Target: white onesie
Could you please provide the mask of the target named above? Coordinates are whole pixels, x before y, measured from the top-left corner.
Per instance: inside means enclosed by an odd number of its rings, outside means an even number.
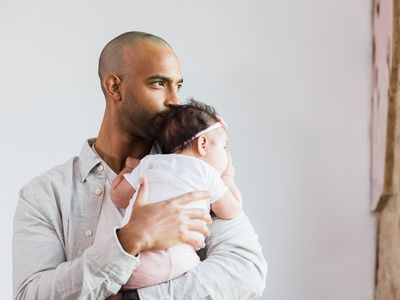
[[[137,192],[139,188],[139,180],[142,176],[149,182],[149,195],[148,202],[151,203],[162,201],[193,191],[208,191],[211,198],[192,202],[186,205],[187,208],[201,208],[209,211],[211,203],[221,198],[228,190],[215,168],[200,159],[190,156],[179,154],[158,154],[146,156],[142,159],[137,167],[130,173],[124,174],[125,178]],[[124,287],[125,289],[138,288],[156,284],[170,280],[179,276],[196,266],[200,261],[194,249],[189,244],[180,244],[163,251],[145,251],[140,253],[140,265],[134,272],[128,282]],[[127,208],[121,225],[124,226],[129,222],[132,211],[133,204],[136,198],[137,193],[135,193]],[[192,233],[202,240],[204,238],[201,233]]]

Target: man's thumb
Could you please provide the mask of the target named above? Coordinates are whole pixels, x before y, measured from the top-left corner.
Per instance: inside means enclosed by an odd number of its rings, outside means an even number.
[[[148,201],[149,186],[147,180],[143,177],[139,179],[140,185],[134,205],[134,206],[133,210],[136,207],[145,205]]]

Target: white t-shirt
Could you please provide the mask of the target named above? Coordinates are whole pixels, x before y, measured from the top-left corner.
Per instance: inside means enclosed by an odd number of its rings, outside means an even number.
[[[148,201],[152,203],[173,198],[192,191],[208,191],[210,194],[210,198],[197,201],[187,204],[186,208],[201,208],[210,211],[210,204],[219,199],[229,190],[223,182],[220,175],[214,167],[195,157],[179,154],[157,154],[144,157],[136,168],[130,173],[123,175],[136,191],[139,189],[139,180],[142,176],[149,182],[149,196]],[[123,226],[129,222],[134,201],[136,198],[137,193],[135,194],[126,210],[121,226]]]

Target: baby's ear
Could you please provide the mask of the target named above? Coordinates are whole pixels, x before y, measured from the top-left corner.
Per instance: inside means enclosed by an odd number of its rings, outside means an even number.
[[[199,155],[203,156],[207,155],[209,142],[207,137],[206,135],[202,135],[195,140],[196,144],[196,149],[199,154]]]

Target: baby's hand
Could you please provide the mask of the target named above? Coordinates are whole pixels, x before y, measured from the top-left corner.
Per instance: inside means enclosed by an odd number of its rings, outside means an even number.
[[[228,164],[225,170],[221,176],[222,177],[229,177],[234,178],[235,174],[235,170],[233,166],[231,157],[229,153],[230,152],[227,152],[228,158]]]
[[[112,190],[116,190],[115,189],[121,182],[124,178],[123,175],[127,173],[131,173],[134,168],[140,163],[140,160],[135,158],[129,157],[126,160],[124,169],[121,170],[121,171],[115,179],[113,180],[112,185]]]
[[[128,157],[126,160],[124,169],[122,170],[112,182],[111,191],[111,198],[117,207],[122,208],[126,208],[129,204],[129,202],[133,195],[134,191],[130,185],[126,180],[123,175],[129,173],[131,173],[134,168],[140,163],[139,159]]]
[[[126,160],[125,164],[125,168],[123,169],[131,169],[128,172],[132,171],[140,162],[140,160],[136,158],[130,157],[129,156]]]
[[[240,191],[234,182],[235,170],[233,166],[231,157],[229,153],[227,153],[228,157],[228,165],[227,167],[221,176],[221,178],[223,182],[229,189],[235,200],[236,200],[239,205],[239,207],[236,205],[232,205],[234,206],[236,211],[240,210],[242,206],[242,199]],[[226,214],[221,209],[220,211],[220,215],[215,211],[214,211],[214,207],[213,210],[219,218],[224,213],[226,218],[231,218],[235,215],[232,215]],[[218,209],[218,205],[217,208],[215,209]]]

